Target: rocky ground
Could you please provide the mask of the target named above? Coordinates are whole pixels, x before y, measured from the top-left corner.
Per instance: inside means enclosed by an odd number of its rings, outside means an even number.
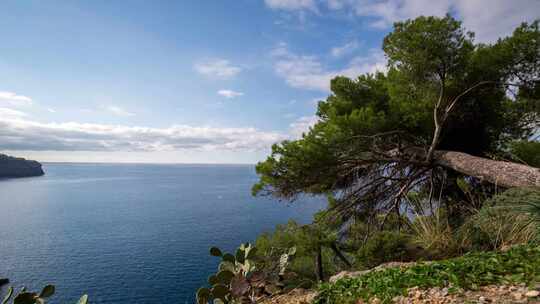
[[[352,278],[362,276],[371,272],[381,271],[390,268],[396,268],[398,267],[402,269],[406,268],[411,267],[417,264],[416,262],[388,262],[367,270],[359,271],[343,271],[329,278],[329,283],[334,283],[339,280],[345,278]],[[426,261],[422,264],[428,264],[433,263],[430,261]]]
[[[512,285],[502,285],[498,286],[485,286],[476,291],[462,291],[452,294],[449,293],[447,288],[434,288],[423,290],[416,288],[409,289],[407,297],[397,297],[393,299],[393,303],[406,304],[424,303],[437,304],[470,303],[488,304],[486,303],[540,303],[540,291],[536,288],[528,288],[523,285],[518,286]],[[371,299],[368,304],[381,303],[376,299]],[[363,301],[359,301],[358,304],[363,303]]]
[[[311,290],[301,289],[296,289],[288,293],[275,296],[271,298],[266,299],[261,302],[261,304],[307,304],[312,302],[317,294],[317,292]]]

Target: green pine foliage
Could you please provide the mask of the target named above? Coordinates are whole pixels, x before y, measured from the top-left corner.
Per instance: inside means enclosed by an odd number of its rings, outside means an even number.
[[[507,154],[509,143],[529,139],[539,122],[540,89],[538,76],[540,72],[540,37],[539,22],[523,23],[511,35],[492,44],[475,44],[473,34],[466,31],[461,22],[450,16],[442,17],[423,17],[396,23],[393,31],[386,36],[382,47],[389,60],[388,73],[363,74],[354,79],[339,76],[331,80],[331,94],[318,104],[317,113],[319,120],[301,139],[284,141],[273,146],[270,156],[255,167],[260,179],[252,188],[253,194],[269,194],[290,200],[303,193],[320,194],[342,194],[354,191],[358,181],[381,179],[396,162],[391,157],[381,157],[380,152],[412,146],[426,151],[434,134],[434,108],[442,91],[441,103],[446,104],[449,100],[461,96],[445,122],[437,149],[463,152],[479,156]],[[455,199],[456,177],[462,176],[455,172],[424,170],[415,178],[418,187],[427,187],[430,176],[436,176],[435,185],[446,183],[441,193],[442,199]],[[368,198],[350,197],[344,205],[383,212],[388,209],[378,208],[379,198],[369,199],[369,195],[383,195],[387,191],[378,186],[363,190]],[[537,156],[537,143],[517,143],[512,145],[515,157],[535,166]],[[522,79],[518,88],[513,87],[514,96],[509,96],[507,83]],[[404,164],[406,173],[430,165]],[[388,178],[388,184],[399,182]],[[483,84],[469,91],[474,84]]]
[[[515,141],[510,144],[510,153],[513,159],[517,161],[517,162],[521,162],[526,164],[532,166],[540,168],[540,141],[527,141],[523,140],[521,141]]]

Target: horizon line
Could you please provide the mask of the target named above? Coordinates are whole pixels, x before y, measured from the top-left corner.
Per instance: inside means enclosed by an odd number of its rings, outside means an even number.
[[[188,162],[127,162],[93,161],[37,161],[43,164],[110,164],[141,165],[247,165],[245,166],[251,165],[255,165],[258,163],[206,163],[192,162],[194,163]]]

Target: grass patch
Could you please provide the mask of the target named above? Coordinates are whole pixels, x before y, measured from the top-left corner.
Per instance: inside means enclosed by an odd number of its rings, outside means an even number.
[[[315,302],[316,304],[353,303],[360,298],[367,300],[375,295],[385,303],[389,303],[394,296],[406,295],[407,289],[416,286],[421,288],[440,287],[449,287],[451,292],[460,288],[474,290],[480,286],[504,283],[523,283],[530,284],[540,281],[540,246],[524,245],[513,248],[506,252],[488,252],[470,253],[461,257],[425,264],[420,264],[407,269],[392,268],[377,272],[373,272],[358,278],[349,278],[340,280],[334,284],[324,283],[319,286],[319,294]]]

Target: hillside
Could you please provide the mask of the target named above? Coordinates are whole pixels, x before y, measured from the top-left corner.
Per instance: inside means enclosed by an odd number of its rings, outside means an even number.
[[[27,160],[23,158],[12,157],[4,154],[0,154],[0,178],[28,177],[35,176],[40,176],[44,175],[41,163],[33,160]]]
[[[530,245],[515,247],[505,252],[487,252],[471,253],[461,257],[433,262],[405,263],[389,263],[388,267],[382,265],[369,271],[358,272],[350,277],[346,275],[336,276],[336,280],[332,283],[324,283],[319,286],[317,291],[299,290],[265,300],[263,304],[288,304],[311,303],[322,304],[345,303],[500,303],[540,303],[540,247]]]

